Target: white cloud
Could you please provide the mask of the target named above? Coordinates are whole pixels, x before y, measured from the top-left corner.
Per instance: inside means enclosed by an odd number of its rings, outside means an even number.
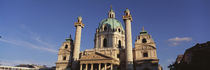
[[[46,38],[39,36],[41,35],[31,30],[30,27],[25,26],[27,25],[21,25],[21,29],[17,29],[19,30],[15,36],[9,36],[11,35],[6,36],[6,34],[4,37],[0,38],[0,43],[10,45],[12,45],[11,48],[13,47],[24,48],[31,49],[31,47],[34,51],[35,50],[39,52],[40,51],[45,51],[50,53],[57,54],[58,51],[56,45],[53,43],[49,43],[53,41],[48,39],[50,38]],[[19,64],[44,64],[49,66],[53,66],[54,64],[54,62],[44,61],[40,60],[40,61],[36,59],[34,60],[16,60],[6,59],[9,57],[4,57],[4,59],[0,58],[0,64],[12,66]]]
[[[20,26],[23,30],[24,33],[19,33],[24,35],[24,38],[17,39],[19,38],[4,39],[3,38],[1,39],[0,40],[1,41],[6,43],[15,45],[19,46],[32,48],[44,51],[52,52],[53,53],[57,53],[57,50],[56,49],[52,49],[56,47],[57,46],[51,43],[46,42],[48,41],[41,40],[44,39],[40,37],[39,34],[35,33],[36,32],[31,31],[30,27],[26,26],[28,25],[22,24]],[[28,40],[23,40],[26,39]]]
[[[33,39],[43,45],[47,47],[55,47],[55,45],[50,44],[52,43],[47,43],[47,42],[42,40],[39,36],[35,37]]]
[[[183,38],[179,37],[177,37],[169,39],[169,41],[174,41],[178,42],[187,41],[191,41],[193,39],[189,37],[181,37]]]
[[[46,47],[42,45],[38,45],[31,43],[27,41],[19,40],[12,40],[6,39],[8,40],[2,39],[0,39],[0,41],[10,44],[17,45],[15,46],[20,46],[32,48],[36,49],[50,52],[55,53],[57,53],[57,50],[51,49],[53,48]]]
[[[184,42],[188,42],[192,41],[192,38],[190,37],[174,37],[176,38],[172,38],[168,39],[170,47],[171,46],[175,46],[179,45]]]

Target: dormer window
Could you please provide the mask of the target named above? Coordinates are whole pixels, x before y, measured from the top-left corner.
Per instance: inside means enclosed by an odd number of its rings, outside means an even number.
[[[144,37],[144,39],[142,39],[142,43],[147,43],[147,41]]]

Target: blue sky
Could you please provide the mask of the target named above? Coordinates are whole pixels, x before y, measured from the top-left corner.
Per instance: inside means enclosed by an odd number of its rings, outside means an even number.
[[[54,66],[57,59],[57,52],[61,45],[71,33],[73,38],[75,37],[75,29],[74,24],[77,20],[77,16],[82,16],[85,26],[82,31],[81,50],[93,48],[94,46],[94,35],[95,31],[98,26],[100,21],[108,17],[107,14],[111,4],[116,14],[116,18],[123,23],[122,18],[123,13],[125,8],[129,8],[131,12],[133,18],[132,27],[132,33],[133,47],[136,38],[141,30],[142,27],[151,34],[156,43],[157,47],[157,54],[161,64],[165,70],[170,70],[166,67],[175,60],[178,54],[183,54],[186,49],[198,43],[203,43],[210,40],[210,27],[210,1],[208,0],[0,0],[0,34],[3,38],[0,38],[0,63],[6,65],[14,65],[22,63],[30,63],[43,65]]]

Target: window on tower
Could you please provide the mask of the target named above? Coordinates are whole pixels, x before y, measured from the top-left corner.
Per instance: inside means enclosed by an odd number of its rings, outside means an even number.
[[[68,47],[68,45],[65,45],[65,49],[69,48]]]
[[[120,58],[120,54],[117,54],[117,58]]]
[[[147,43],[147,41],[144,37],[144,39],[142,39],[142,43]]]
[[[148,57],[148,53],[146,52],[144,52],[143,55],[143,57]]]
[[[107,39],[104,39],[103,42],[103,47],[107,47]]]
[[[118,48],[121,48],[121,41],[119,39],[118,44]]]
[[[66,56],[63,56],[63,60],[66,60]]]

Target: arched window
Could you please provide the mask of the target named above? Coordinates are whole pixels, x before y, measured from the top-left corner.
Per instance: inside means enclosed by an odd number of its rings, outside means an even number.
[[[145,39],[146,38],[142,39],[142,43],[146,43],[148,41]]]
[[[118,47],[121,48],[121,41],[119,39],[118,43]]]
[[[107,26],[105,26],[104,29],[104,31],[107,31]]]
[[[127,11],[126,14],[127,15],[128,15]]]
[[[107,47],[107,39],[104,39],[103,42],[103,47]]]
[[[68,45],[65,45],[65,49],[69,48],[68,47]]]
[[[118,32],[120,32],[121,31],[119,27]]]

